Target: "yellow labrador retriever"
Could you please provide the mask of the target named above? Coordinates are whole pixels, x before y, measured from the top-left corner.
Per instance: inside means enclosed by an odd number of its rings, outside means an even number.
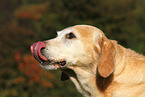
[[[31,47],[31,51],[33,55],[40,63],[41,67],[47,70],[58,69],[62,70],[61,80],[66,80],[70,78],[75,85],[78,91],[84,95],[86,97],[145,97],[145,56],[144,56],[133,51],[129,49],[127,49],[118,44],[115,40],[110,40],[104,35],[102,31],[95,27],[87,25],[75,25],[77,26],[70,27],[58,32],[58,36],[56,38],[49,40],[41,42],[34,43]]]

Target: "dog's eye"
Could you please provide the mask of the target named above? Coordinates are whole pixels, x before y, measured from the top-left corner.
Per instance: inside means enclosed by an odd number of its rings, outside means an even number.
[[[65,38],[68,39],[72,39],[77,37],[71,32],[68,34],[67,34]]]

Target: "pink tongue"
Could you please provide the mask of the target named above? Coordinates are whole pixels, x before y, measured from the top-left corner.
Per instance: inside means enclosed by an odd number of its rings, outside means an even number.
[[[34,57],[35,58],[40,62],[44,61],[48,61],[48,59],[44,56],[42,55],[41,50],[41,49],[46,47],[44,43],[40,41],[35,43],[31,46],[31,50],[32,54]]]

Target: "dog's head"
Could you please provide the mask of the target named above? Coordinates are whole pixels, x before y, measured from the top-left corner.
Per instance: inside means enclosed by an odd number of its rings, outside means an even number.
[[[68,68],[73,69],[76,67],[81,68],[93,68],[95,64],[95,66],[99,69],[96,69],[102,77],[107,77],[113,72],[114,52],[114,47],[111,41],[108,39],[106,37],[103,33],[102,31],[95,27],[86,25],[79,25],[71,27],[70,27],[56,33],[59,35],[56,38],[49,40],[41,42],[34,43],[31,47],[31,51],[33,55],[40,63],[42,68],[49,70],[54,69],[64,69]]]

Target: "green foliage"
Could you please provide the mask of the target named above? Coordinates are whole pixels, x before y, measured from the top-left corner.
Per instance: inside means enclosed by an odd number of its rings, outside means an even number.
[[[29,59],[30,49],[30,45],[36,41],[42,40],[46,40],[52,38],[56,36],[56,31],[62,30],[63,28],[71,26],[78,24],[87,24],[95,26],[103,30],[108,38],[117,40],[119,44],[132,49],[140,53],[145,54],[145,12],[144,14],[145,6],[145,1],[141,0],[80,0],[36,0],[0,0],[0,61],[0,84],[1,88],[0,89],[0,93],[1,97],[41,97],[39,96],[48,97],[82,97],[76,90],[74,86],[70,81],[66,82],[62,82],[58,79],[60,79],[60,72],[52,71],[45,72],[45,73],[52,74],[54,78],[46,77],[42,74],[40,80],[31,80],[36,77],[39,79],[40,76],[36,76],[36,75],[32,77],[31,73],[26,72],[18,68],[22,64],[26,63],[30,65],[25,64],[23,68],[26,67],[33,66],[31,63],[27,63],[24,59],[28,57]],[[53,87],[49,87],[48,81],[53,85]],[[34,66],[32,69],[31,71],[35,71]],[[41,73],[39,71],[38,75]]]

